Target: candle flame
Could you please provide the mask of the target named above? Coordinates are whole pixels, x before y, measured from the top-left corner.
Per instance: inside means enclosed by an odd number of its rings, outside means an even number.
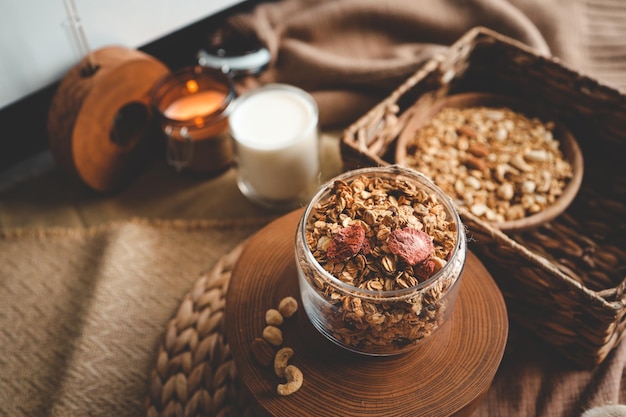
[[[196,93],[199,89],[199,87],[197,81],[193,80],[188,80],[186,83],[186,87],[189,92],[192,93]]]
[[[194,122],[197,127],[200,128],[204,126],[204,121],[202,117],[196,117],[195,119],[194,117]]]

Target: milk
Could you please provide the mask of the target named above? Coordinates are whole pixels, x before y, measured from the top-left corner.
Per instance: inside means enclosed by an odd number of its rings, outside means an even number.
[[[318,111],[315,102],[306,92],[291,86],[280,84],[270,84],[251,91],[238,98],[229,120],[231,133],[235,143],[235,150],[238,173],[238,186],[245,195],[256,202],[270,206],[294,206],[300,203],[305,203],[316,188],[320,169],[319,160],[318,131]]]

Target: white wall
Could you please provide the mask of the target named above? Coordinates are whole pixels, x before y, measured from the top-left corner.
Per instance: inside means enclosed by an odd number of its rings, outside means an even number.
[[[0,0],[0,108],[5,106],[62,78],[66,72],[82,58],[76,49],[68,28],[68,20],[63,0]],[[222,10],[242,0],[74,0],[91,50],[107,45],[121,45],[129,47],[138,47]]]

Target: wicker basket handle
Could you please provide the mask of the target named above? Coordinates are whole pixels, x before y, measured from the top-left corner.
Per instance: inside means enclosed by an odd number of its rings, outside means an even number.
[[[597,294],[603,298],[608,302],[618,303],[626,308],[626,276],[620,284],[612,288],[605,289],[597,292]]]
[[[616,287],[615,288],[615,300],[619,302],[624,305],[626,305],[626,276],[625,276],[621,283]]]

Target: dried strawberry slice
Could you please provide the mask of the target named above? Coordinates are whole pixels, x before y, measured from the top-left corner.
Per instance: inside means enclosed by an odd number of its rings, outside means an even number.
[[[348,260],[357,254],[363,249],[369,250],[369,246],[366,241],[364,229],[358,225],[351,225],[340,230],[333,238],[327,249],[326,255],[329,260],[333,262],[340,262]]]
[[[416,277],[423,281],[427,280],[429,278],[434,274],[435,270],[435,264],[430,258],[418,264],[413,266],[413,270]]]
[[[364,255],[368,255],[371,251],[371,246],[368,240],[366,239],[364,239],[362,246],[360,250],[360,253]]]
[[[387,242],[389,248],[391,252],[399,256],[411,265],[415,265],[424,261],[430,257],[434,250],[434,246],[430,237],[427,233],[407,226],[406,228],[393,230],[390,235]]]

